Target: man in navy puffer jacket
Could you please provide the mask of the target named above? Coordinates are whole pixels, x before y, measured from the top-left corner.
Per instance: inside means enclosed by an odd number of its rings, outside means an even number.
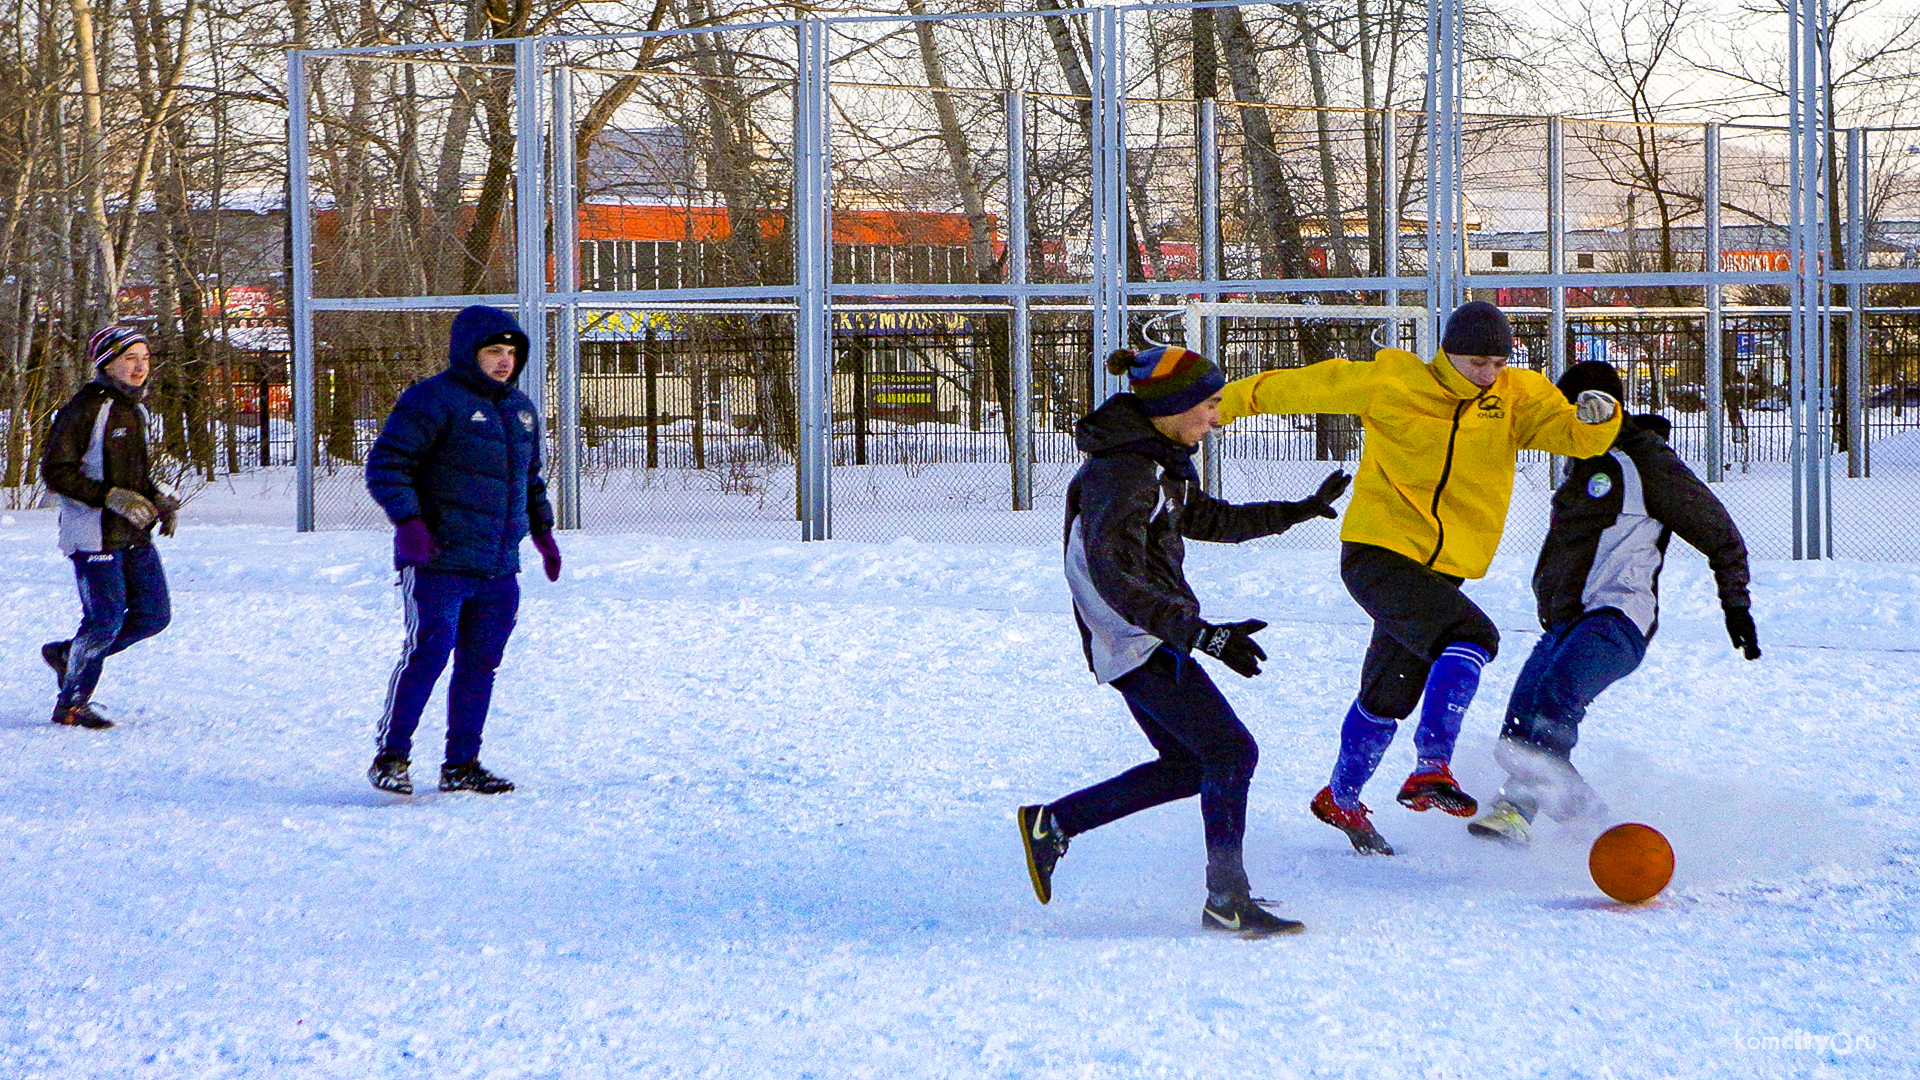
[[[559,578],[562,560],[552,534],[555,519],[541,474],[540,429],[532,401],[513,385],[528,355],[528,337],[512,316],[495,308],[474,305],[457,313],[451,328],[447,370],[404,390],[367,458],[366,480],[369,491],[396,526],[395,557],[406,611],[407,645],[391,677],[369,778],[377,789],[411,795],[409,767],[413,733],[450,654],[455,664],[448,696],[448,733],[439,789],[498,793],[513,790],[513,784],[481,767],[478,756],[495,674],[517,615],[520,541],[531,534],[550,581]]]

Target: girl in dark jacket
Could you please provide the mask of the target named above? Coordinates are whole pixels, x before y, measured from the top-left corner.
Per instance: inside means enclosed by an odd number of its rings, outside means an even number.
[[[96,729],[112,727],[90,704],[106,658],[162,631],[170,623],[170,603],[164,571],[151,537],[155,527],[172,536],[180,503],[153,480],[147,454],[147,410],[142,402],[151,367],[147,339],[132,327],[117,325],[100,330],[89,341],[89,358],[97,374],[56,415],[42,457],[42,480],[60,500],[60,544],[74,565],[83,609],[83,619],[73,639],[45,643],[40,652],[60,683],[53,723]]]
[[[1118,689],[1159,758],[1049,804],[1020,807],[1018,818],[1032,883],[1042,904],[1050,901],[1052,872],[1072,837],[1150,807],[1199,794],[1209,857],[1202,927],[1254,936],[1300,931],[1302,923],[1277,917],[1253,900],[1241,857],[1248,787],[1258,756],[1256,742],[1191,653],[1202,650],[1247,678],[1259,673],[1264,653],[1252,636],[1267,624],[1253,619],[1222,625],[1206,623],[1183,573],[1184,538],[1233,543],[1282,532],[1305,519],[1336,516],[1330,504],[1345,490],[1349,477],[1335,472],[1309,500],[1232,505],[1202,492],[1191,456],[1207,433],[1218,426],[1223,373],[1205,357],[1175,345],[1140,352],[1116,351],[1108,360],[1109,371],[1128,374],[1131,392],[1116,395],[1076,424],[1077,445],[1089,457],[1069,486],[1065,532],[1065,567],[1086,655],[1097,680]]]

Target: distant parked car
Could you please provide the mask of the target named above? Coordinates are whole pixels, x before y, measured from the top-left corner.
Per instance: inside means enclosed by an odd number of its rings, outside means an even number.
[[[1874,406],[1920,407],[1920,384],[1906,384],[1886,387],[1875,392],[1867,398],[1866,405]]]

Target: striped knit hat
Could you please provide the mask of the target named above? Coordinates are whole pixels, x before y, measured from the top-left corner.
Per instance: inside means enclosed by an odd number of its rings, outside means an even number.
[[[89,360],[96,370],[102,369],[135,344],[147,344],[147,339],[136,327],[117,324],[99,330],[90,339],[88,345]]]
[[[1130,388],[1147,416],[1169,416],[1179,414],[1203,402],[1225,386],[1226,380],[1220,369],[1200,353],[1178,346],[1170,345],[1151,348],[1137,354],[1125,349],[1116,350],[1107,360],[1108,370],[1115,374],[1127,373]]]

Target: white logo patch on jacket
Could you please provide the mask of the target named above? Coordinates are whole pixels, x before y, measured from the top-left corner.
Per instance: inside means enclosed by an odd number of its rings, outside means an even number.
[[[524,429],[530,432],[534,429],[535,419],[534,415],[528,410],[521,410],[518,415],[523,425]]]
[[[476,410],[470,418],[473,422],[486,422],[488,418],[482,410]]]

